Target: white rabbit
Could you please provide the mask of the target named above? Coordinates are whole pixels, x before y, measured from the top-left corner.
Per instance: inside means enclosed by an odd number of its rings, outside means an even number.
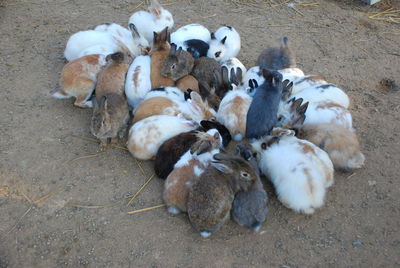
[[[151,60],[150,56],[137,56],[134,60],[130,66],[126,77],[125,86],[125,92],[127,99],[128,103],[133,109],[144,99],[146,95],[151,89],[151,81],[150,77],[151,65]]]
[[[149,49],[149,42],[141,35],[139,33],[135,25],[133,24],[129,24],[129,30],[118,24],[114,23],[108,23],[99,25],[93,30],[97,31],[106,32],[110,34],[117,40],[123,43],[128,49],[133,56],[136,56],[147,53]]]
[[[277,70],[282,74],[283,78],[283,82],[285,80],[290,80],[288,81],[292,82],[296,79],[304,76],[304,72],[301,69],[297,68],[284,68],[286,69]]]
[[[207,43],[211,40],[211,35],[208,29],[202,25],[198,24],[189,24],[179,28],[174,32],[171,35],[171,43],[177,44],[177,49],[178,47],[183,45],[184,42],[188,40],[193,39],[201,40]]]
[[[243,75],[241,74],[246,74],[247,70],[243,63],[237,58],[236,57],[232,57],[227,60],[222,62],[221,63],[221,67],[226,66],[229,72],[228,73],[228,79],[231,80],[232,71],[236,73],[237,76],[238,74],[238,69],[242,70],[241,71],[240,78],[240,84],[242,84],[242,79]]]
[[[145,96],[144,100],[149,99],[155,97],[165,97],[169,98],[173,100],[180,101],[184,101],[185,99],[184,94],[179,88],[175,87],[162,87],[158,88],[154,88],[149,91]]]
[[[230,26],[224,26],[219,28],[216,32],[211,34],[211,39],[209,44],[210,46],[208,51],[207,56],[216,60],[220,62],[225,61],[232,57],[236,57],[240,51],[241,45],[241,41],[240,36],[234,28]]]
[[[352,116],[350,112],[345,108],[335,103],[328,101],[323,101],[321,102],[317,102],[309,104],[305,114],[306,118],[305,117],[304,125],[329,123],[339,125],[353,132],[352,121]]]
[[[297,212],[302,212],[308,214],[312,214],[315,210],[323,205],[326,192],[326,188],[330,187],[334,183],[333,174],[333,165],[327,153],[322,150],[310,142],[296,138],[294,131],[280,128],[275,128],[269,136],[252,144],[253,148],[258,152],[257,156],[259,161],[259,165],[262,172],[270,178],[275,188],[279,200],[286,206]]]
[[[264,78],[260,70],[259,66],[254,66],[247,70],[247,71],[244,76],[243,81],[243,87],[249,95],[253,97],[255,95],[257,87],[264,83]]]
[[[233,89],[227,92],[220,104],[218,109],[217,116],[217,121],[223,124],[229,131],[233,137],[234,141],[240,141],[245,136],[246,128],[247,113],[251,103],[252,99],[246,92],[243,88],[236,86],[232,84]]]
[[[99,54],[106,55],[111,54],[118,51],[119,46],[113,39],[110,33],[91,30],[86,31],[81,31],[74,34],[70,37],[67,43],[64,53],[65,58],[69,61],[88,55],[93,54]],[[92,46],[93,50],[86,50]],[[92,53],[88,51],[94,51]]]
[[[143,160],[148,160],[154,158],[159,147],[167,140],[181,133],[190,131],[195,129],[199,126],[195,122],[187,120],[181,117],[164,115],[156,115],[144,119],[134,124],[130,129],[128,138],[127,147],[134,157]]]
[[[308,76],[298,77],[293,80],[293,83],[292,94],[295,94],[304,90],[308,88],[326,84],[328,84],[328,82],[323,78],[319,76],[315,75],[306,75]]]
[[[295,99],[302,98],[305,102],[316,103],[314,102],[329,101],[340,105],[345,108],[349,108],[350,101],[348,95],[342,90],[336,86],[332,84],[323,84],[321,85],[317,85],[313,87],[309,87],[301,91],[294,94],[293,93],[289,96],[297,98]]]
[[[168,27],[168,29],[172,29],[174,22],[172,14],[167,10],[163,8],[157,0],[151,0],[150,6],[148,8],[150,12],[144,11],[143,10],[135,12],[136,13],[132,14],[129,20],[129,24],[134,24],[138,30],[140,35],[147,39],[150,44],[154,43],[153,42],[153,32],[161,32],[164,28]]]

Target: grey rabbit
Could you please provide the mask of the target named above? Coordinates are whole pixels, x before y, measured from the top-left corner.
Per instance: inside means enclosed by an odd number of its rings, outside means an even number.
[[[168,55],[164,62],[161,72],[162,76],[170,78],[174,81],[176,81],[183,77],[187,75],[192,71],[194,64],[194,59],[192,55],[188,52],[181,49],[183,48],[176,49],[176,45],[172,44]]]
[[[125,78],[129,65],[132,60],[131,56],[120,52],[119,52],[106,56],[107,66],[99,73],[95,93],[95,97],[93,101],[94,106],[91,127],[91,131],[93,135],[100,139],[102,148],[106,145],[110,138],[112,143],[116,143],[116,139],[118,135],[121,137],[126,128],[129,117],[129,107],[125,96],[124,89]]]
[[[277,121],[277,114],[283,88],[282,79],[282,75],[278,72],[265,69],[262,70],[265,81],[261,86],[259,86],[254,96],[247,114],[246,131],[246,137],[250,139],[257,139],[269,134],[272,129],[275,125]]]
[[[235,194],[240,191],[247,191],[256,181],[257,175],[254,169],[247,161],[240,157],[220,153],[215,155],[211,164],[194,184],[188,198],[187,205],[187,210],[190,222],[193,226],[203,237],[207,237],[221,228],[226,221],[230,219],[230,212]]]
[[[260,70],[265,69],[275,70],[279,70],[287,68],[296,68],[296,62],[295,55],[289,45],[288,39],[287,37],[283,37],[279,48],[268,48],[262,51],[258,58],[256,63],[260,68]]]
[[[263,185],[259,176],[259,171],[257,161],[252,149],[249,144],[238,144],[236,147],[236,155],[240,156],[250,163],[256,172],[257,174],[256,181],[250,189],[246,191],[241,191],[236,194],[233,203],[231,213],[232,219],[237,223],[242,226],[244,226],[254,230],[254,231],[258,231],[266,218],[268,198],[266,191],[264,189]]]

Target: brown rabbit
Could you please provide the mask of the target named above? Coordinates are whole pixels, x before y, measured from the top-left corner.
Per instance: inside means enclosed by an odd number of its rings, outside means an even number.
[[[180,89],[183,92],[188,91],[186,90],[190,89],[199,93],[200,93],[199,88],[199,84],[196,78],[195,78],[191,75],[187,75],[183,77],[176,81],[176,87]]]
[[[188,51],[182,50],[181,46],[177,51],[175,44],[172,44],[169,53],[164,62],[161,72],[162,76],[170,78],[174,81],[176,81],[185,76],[191,73],[194,65],[194,58]]]
[[[96,96],[94,100],[94,107],[91,125],[91,131],[93,135],[100,139],[102,146],[106,145],[109,138],[115,143],[118,133],[122,134],[122,130],[126,125],[129,118],[129,110],[124,91],[125,77],[131,61],[132,60],[129,55],[125,55],[121,52],[117,52],[106,57],[107,64],[103,70],[99,74],[96,89]]]
[[[55,98],[62,99],[73,97],[76,98],[74,105],[83,108],[93,107],[92,101],[89,100],[95,88],[97,75],[106,63],[104,55],[97,54],[93,55],[88,55],[74,60],[66,64],[62,70],[59,84],[63,88],[51,95]]]
[[[260,70],[264,69],[275,70],[279,70],[287,68],[296,68],[296,62],[295,55],[291,49],[288,43],[288,38],[283,36],[281,44],[279,48],[268,48],[263,51],[259,56],[256,65],[260,66]]]
[[[256,172],[250,164],[242,158],[237,156],[231,156],[224,154],[216,154],[211,164],[194,184],[188,198],[187,206],[187,210],[190,221],[195,229],[204,237],[208,237],[214,232],[220,229],[225,222],[229,219],[234,195],[240,191],[246,191],[252,187],[256,180],[257,176]]]
[[[157,88],[163,86],[174,86],[175,82],[171,79],[161,75],[161,71],[164,64],[164,62],[167,57],[169,53],[170,47],[170,34],[167,27],[159,33],[154,32],[154,36],[153,45],[149,53],[151,57],[151,72],[150,76],[151,80],[151,88]]]

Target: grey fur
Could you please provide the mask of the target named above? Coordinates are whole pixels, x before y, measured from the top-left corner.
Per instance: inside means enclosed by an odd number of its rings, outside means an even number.
[[[279,70],[287,68],[292,68],[296,67],[296,62],[295,55],[291,49],[288,43],[288,37],[283,37],[280,48],[268,48],[263,51],[258,57],[257,64],[260,68],[260,70],[264,69]]]

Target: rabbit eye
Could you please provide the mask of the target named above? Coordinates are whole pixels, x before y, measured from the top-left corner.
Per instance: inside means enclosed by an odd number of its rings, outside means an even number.
[[[173,69],[175,69],[176,65],[177,64],[174,64],[170,67]]]
[[[241,172],[241,176],[247,179],[251,176],[249,174],[245,172]]]
[[[278,119],[278,121],[282,121],[283,120],[283,116],[279,116]]]
[[[221,51],[217,52],[216,51],[215,56],[216,58],[220,57],[221,53]]]

